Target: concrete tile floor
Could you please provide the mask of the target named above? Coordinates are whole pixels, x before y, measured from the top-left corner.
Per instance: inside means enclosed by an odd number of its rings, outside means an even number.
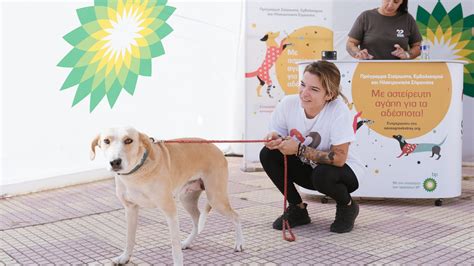
[[[298,239],[292,243],[282,240],[282,233],[271,229],[271,223],[282,211],[282,198],[263,172],[247,173],[239,171],[242,159],[229,157],[231,175],[229,186],[232,205],[241,216],[246,243],[244,253],[233,252],[234,232],[231,223],[215,212],[211,212],[205,230],[196,239],[192,248],[184,251],[185,265],[201,264],[210,265],[214,264],[285,265],[341,264],[372,265],[387,264],[474,265],[474,167],[463,167],[463,174],[462,195],[458,198],[445,200],[443,207],[436,207],[433,200],[411,199],[388,199],[382,200],[360,199],[361,211],[354,230],[347,234],[334,234],[329,232],[329,226],[333,221],[335,209],[334,202],[322,204],[316,196],[305,196],[312,219],[312,224],[292,229]],[[63,264],[112,264],[111,259],[119,255],[124,244],[125,228],[124,212],[114,194],[114,180],[108,180],[0,200],[0,263],[5,265],[18,264],[26,265]],[[140,213],[137,242],[131,263],[143,265],[150,264],[172,264],[171,252],[167,224],[159,211],[142,209]],[[191,221],[181,207],[179,213],[183,240],[191,228]]]

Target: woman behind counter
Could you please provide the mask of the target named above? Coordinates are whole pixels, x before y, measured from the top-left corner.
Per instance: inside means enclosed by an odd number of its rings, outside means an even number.
[[[346,49],[351,56],[357,59],[376,59],[380,60],[413,59],[420,55],[420,46],[422,39],[421,35],[414,19],[408,12],[408,0],[382,0],[382,5],[378,8],[365,11],[359,15],[348,35],[349,37],[346,45]]]

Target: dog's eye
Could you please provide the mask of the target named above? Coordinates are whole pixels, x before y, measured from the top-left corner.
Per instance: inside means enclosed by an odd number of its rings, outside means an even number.
[[[126,144],[130,144],[134,141],[132,139],[128,138],[123,142]]]
[[[102,141],[106,144],[110,144],[110,140],[109,139],[105,139]]]

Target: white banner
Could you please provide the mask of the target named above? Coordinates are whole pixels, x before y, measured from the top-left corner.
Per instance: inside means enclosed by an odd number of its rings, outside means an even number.
[[[246,108],[245,135],[246,139],[262,139],[268,132],[267,126],[271,113],[278,102],[284,95],[296,93],[299,85],[298,68],[296,62],[318,58],[321,58],[321,50],[333,50],[333,33],[331,29],[332,21],[332,1],[318,1],[316,5],[314,1],[293,1],[289,2],[261,1],[248,1],[246,8],[246,35],[245,44],[246,48],[245,65]],[[244,150],[245,165],[244,169],[252,169],[252,163],[259,163],[258,154],[262,146],[261,144],[246,144]]]

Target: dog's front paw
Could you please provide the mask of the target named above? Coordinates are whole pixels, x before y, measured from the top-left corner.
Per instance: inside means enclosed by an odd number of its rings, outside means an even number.
[[[243,243],[238,243],[236,242],[234,246],[234,251],[237,252],[242,252],[243,250]]]
[[[183,250],[187,249],[191,247],[191,241],[188,241],[187,239],[181,242],[181,246],[182,250]]]
[[[125,251],[124,253],[123,253],[119,256],[113,260],[114,263],[119,265],[128,263],[130,260],[131,255],[126,253]]]

